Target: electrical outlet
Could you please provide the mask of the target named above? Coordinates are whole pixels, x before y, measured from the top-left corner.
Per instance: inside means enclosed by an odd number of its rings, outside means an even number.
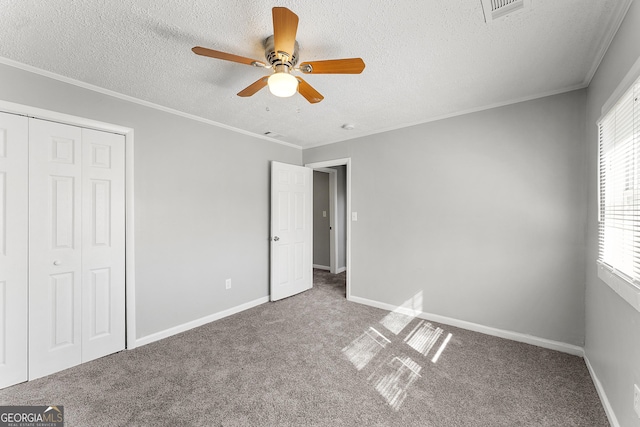
[[[227,289],[231,289],[231,279],[229,278],[230,279],[226,279],[225,284],[225,288]]]
[[[634,384],[634,407],[635,411],[639,418],[640,418],[640,389],[637,384]]]

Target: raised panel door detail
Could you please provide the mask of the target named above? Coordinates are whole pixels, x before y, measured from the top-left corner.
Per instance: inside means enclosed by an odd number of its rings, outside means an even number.
[[[305,253],[304,249],[305,245],[304,242],[299,242],[294,244],[294,261],[293,263],[295,267],[294,272],[294,280],[302,280],[304,277],[304,259]]]
[[[111,326],[111,272],[109,268],[104,268],[91,271],[91,307],[92,311],[91,318],[91,332],[90,339],[109,334]]]
[[[51,176],[51,195],[52,231],[52,249],[70,249],[74,248],[75,228],[75,196],[74,192],[75,186],[75,181],[73,177]]]
[[[277,206],[278,204],[278,222],[277,231],[288,231],[290,228],[290,217],[289,219],[290,211],[289,207],[290,205],[290,197],[289,193],[285,192],[279,192],[278,195]]]
[[[305,195],[304,193],[296,192],[294,195],[294,207],[295,221],[294,229],[298,231],[305,229],[305,222],[307,213],[306,210]]]
[[[71,139],[57,137],[53,137],[51,140],[51,161],[56,163],[75,164],[75,141]]]
[[[51,320],[51,349],[73,345],[75,342],[75,328],[74,321],[75,313],[74,282],[74,274],[71,272],[53,275],[52,274],[50,284]]]
[[[289,264],[290,256],[290,246],[279,246],[277,250],[278,250],[278,258],[280,259],[279,266],[279,284],[285,284],[290,281],[289,276],[291,275],[289,274],[290,268]]]
[[[91,199],[92,211],[92,229],[91,233],[94,246],[110,246],[111,226],[111,182],[106,180],[91,180],[92,191]]]
[[[97,144],[90,144],[91,154],[91,167],[107,168],[111,168],[111,148],[109,145]]]
[[[277,182],[279,183],[277,184],[288,184],[289,182],[289,172],[287,171],[279,171],[277,176],[278,176]]]

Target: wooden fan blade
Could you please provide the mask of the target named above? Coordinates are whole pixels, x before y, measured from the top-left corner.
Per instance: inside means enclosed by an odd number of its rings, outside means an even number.
[[[289,55],[289,59],[293,56],[295,47],[295,42],[298,23],[298,16],[287,8],[283,7],[275,7],[272,9],[274,33],[274,48],[277,55],[280,52],[284,52]]]
[[[263,62],[248,58],[236,55],[210,49],[198,46],[192,48],[193,52],[199,55],[240,63],[248,65],[252,65],[267,66]]]
[[[309,74],[358,74],[362,72],[365,67],[364,61],[360,58],[349,58],[347,59],[343,59],[327,60],[307,62],[302,63],[299,67],[302,72]]]
[[[304,80],[302,78],[295,76],[299,83],[298,88],[298,92],[311,103],[317,103],[323,100],[325,98]]]
[[[241,97],[248,97],[253,95],[266,86],[267,86],[268,76],[264,76],[249,86],[238,93],[237,95]]]

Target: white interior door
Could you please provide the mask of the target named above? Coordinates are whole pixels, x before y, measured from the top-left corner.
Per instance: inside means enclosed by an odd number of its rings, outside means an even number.
[[[82,128],[82,308],[82,363],[124,349],[125,343],[125,227],[124,136]]]
[[[81,282],[82,278],[81,223],[81,128],[41,120],[31,119],[29,123],[29,224],[29,379],[34,379],[81,363]]]
[[[0,112],[0,389],[27,380],[27,318],[28,296],[27,268],[28,204],[27,192],[28,174],[28,118]]]
[[[309,168],[275,162],[271,162],[271,269],[270,292],[272,301],[288,297],[312,288],[312,187],[313,171]]]

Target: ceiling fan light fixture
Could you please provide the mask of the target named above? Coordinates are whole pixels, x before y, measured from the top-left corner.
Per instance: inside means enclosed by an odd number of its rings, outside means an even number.
[[[298,84],[298,80],[292,75],[287,72],[277,72],[271,75],[268,79],[268,86],[271,93],[276,96],[281,97],[290,97],[297,92]]]
[[[274,73],[269,77],[263,76],[236,94],[241,97],[251,97],[267,85],[272,94],[279,97],[291,97],[297,92],[310,103],[314,104],[324,100],[323,96],[302,78],[290,75],[291,71],[297,71],[307,74],[360,74],[366,66],[361,58],[353,58],[322,60],[302,63],[299,68],[295,68],[298,62],[299,45],[295,39],[299,20],[297,15],[285,7],[273,7],[272,12],[274,34],[264,39],[265,57],[268,63],[241,56],[198,46],[191,48],[193,52],[198,55],[249,65],[261,68],[273,69]],[[503,2],[508,0],[482,0],[486,1]],[[529,0],[509,0],[513,2]]]

